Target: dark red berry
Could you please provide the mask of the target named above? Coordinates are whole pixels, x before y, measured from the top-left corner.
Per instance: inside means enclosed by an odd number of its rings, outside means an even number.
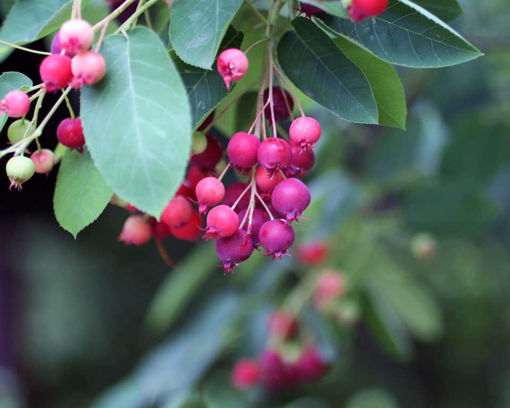
[[[259,192],[263,197],[270,194],[278,183],[284,179],[283,175],[279,172],[275,174],[273,174],[267,169],[265,167],[259,166],[256,172],[256,182],[257,188]]]
[[[303,350],[300,357],[295,366],[298,376],[301,381],[316,381],[328,373],[329,367],[327,363],[323,360],[315,346],[309,346]]]
[[[291,161],[289,166],[285,171],[285,175],[288,177],[303,177],[312,169],[315,162],[315,156],[313,150],[303,150],[302,148],[295,146],[291,146]]]
[[[200,237],[202,233],[202,219],[199,214],[196,210],[192,209],[192,211],[189,219],[186,223],[179,227],[169,227],[172,235],[181,240],[193,242],[197,241]]]
[[[299,245],[297,248],[297,255],[299,259],[304,265],[309,266],[317,266],[323,263],[327,258],[329,254],[329,249],[327,243],[323,241],[317,241]]]
[[[273,86],[273,108],[276,122],[282,122],[288,119],[292,111],[294,106],[294,102],[290,94],[284,89],[278,86]],[[271,109],[269,105],[265,109],[265,115],[266,119],[271,120]],[[266,89],[263,96],[264,105],[269,97],[269,89]]]
[[[245,190],[249,184],[238,182],[228,185],[225,191],[225,196],[222,204],[232,207],[239,197]],[[241,199],[237,205],[234,210],[236,211],[240,211],[248,207],[250,198],[249,192],[246,192]]]
[[[250,234],[254,245],[259,245],[259,232],[260,228],[263,224],[269,220],[269,217],[266,211],[261,209],[255,208],[253,211],[252,218]],[[239,212],[239,225],[241,225],[242,221],[245,217],[248,209],[244,209]],[[242,229],[247,232],[249,228],[249,219],[247,218],[244,224]]]
[[[273,350],[265,350],[259,357],[259,364],[262,382],[267,389],[273,392],[283,390],[295,386],[298,381],[297,372],[294,367],[284,362],[278,353]]]
[[[195,192],[198,201],[199,207],[199,211],[202,215],[208,208],[217,204],[221,202],[225,195],[225,189],[223,184],[215,177],[207,177],[199,181],[196,187]]]
[[[256,361],[248,359],[239,359],[235,364],[232,371],[231,381],[234,386],[239,389],[244,389],[252,387],[257,384],[260,380],[260,372],[258,364]]]
[[[288,339],[293,337],[297,334],[298,330],[298,324],[296,319],[289,313],[283,310],[275,310],[271,315],[269,320],[268,329],[270,334],[280,339]]]
[[[231,208],[225,205],[219,205],[210,210],[207,216],[207,222],[206,233],[203,238],[207,240],[207,239],[231,236],[237,231],[239,223],[238,216]]]
[[[311,196],[309,191],[305,184],[296,178],[290,178],[280,182],[274,189],[271,198],[271,202],[275,210],[284,215],[288,221],[297,221],[303,212],[309,205],[311,200]]]
[[[176,196],[172,198],[163,211],[161,217],[161,221],[165,223],[169,228],[179,228],[185,225],[189,220],[191,216],[192,211],[192,207],[189,201],[185,197],[181,196]]]
[[[305,3],[300,3],[299,15],[304,14],[306,18],[312,19],[311,18],[312,16],[323,13],[325,12],[321,9],[315,6]]]
[[[289,134],[291,143],[304,149],[310,149],[314,148],[321,136],[321,127],[318,121],[313,118],[309,117],[299,117],[293,121],[289,129]]]
[[[286,221],[279,219],[266,222],[262,225],[259,231],[259,240],[261,245],[267,252],[266,256],[272,256],[273,260],[276,258],[280,259],[287,254],[287,250],[291,247],[295,239],[294,229]]]
[[[73,76],[71,66],[71,60],[68,56],[59,54],[55,54],[45,57],[42,62],[39,69],[41,78],[45,85],[45,88],[50,92],[58,90],[67,87]]]
[[[152,232],[153,236],[157,239],[165,239],[171,236],[171,232],[169,228],[165,223],[157,221],[155,218],[151,218],[150,223],[152,228]]]
[[[233,271],[235,266],[249,258],[254,248],[251,238],[242,230],[237,230],[234,234],[227,237],[218,238],[216,241],[216,250],[219,258],[222,261],[225,273]]]
[[[273,138],[273,137],[264,140],[260,145],[257,152],[257,156],[259,163],[273,174],[281,170],[286,169],[290,162],[291,158],[291,152],[290,145],[285,140],[278,138]]]
[[[205,169],[214,170],[215,167],[223,157],[223,148],[219,142],[214,136],[210,135],[206,135],[207,143],[206,147],[204,151],[200,153],[194,154],[191,156],[189,161],[190,165]]]
[[[232,165],[237,169],[242,170],[249,169],[257,163],[257,152],[261,141],[255,135],[244,132],[235,133],[227,145],[227,154]]]
[[[78,119],[67,118],[62,121],[57,128],[57,137],[60,143],[67,147],[81,151],[85,142],[81,119],[77,118]]]
[[[215,111],[212,111],[204,120],[198,128],[197,131],[202,132],[207,129],[214,119],[215,115]]]
[[[181,184],[177,191],[175,195],[178,196],[178,195],[183,196],[187,198],[189,198],[193,200],[195,199],[194,190],[190,181],[186,179],[181,183]]]
[[[190,186],[193,190],[194,191],[199,181],[208,176],[213,175],[211,171],[207,169],[203,169],[196,166],[190,166],[186,178],[189,182]]]

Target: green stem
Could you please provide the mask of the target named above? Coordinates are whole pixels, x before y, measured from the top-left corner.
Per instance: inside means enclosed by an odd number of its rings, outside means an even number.
[[[268,23],[267,19],[263,16],[261,12],[248,0],[245,1],[245,2],[255,14],[267,25]]]
[[[128,6],[136,0],[125,0],[124,2],[111,13],[102,20],[97,23],[93,26],[93,29],[96,30],[103,26],[103,25],[107,24],[112,20],[119,16]]]
[[[48,52],[34,50],[21,46],[11,43],[1,40],[0,39],[0,44],[13,48],[32,53],[47,56],[52,54]]]
[[[75,119],[75,114],[69,99],[67,95],[65,95],[65,102],[69,112],[72,119]]]
[[[128,29],[139,16],[152,6],[156,4],[159,0],[150,0],[141,7],[135,11],[132,16],[127,19],[115,32],[115,34],[117,34]]]
[[[140,0],[139,2],[136,10],[135,13],[142,8],[146,0]],[[137,25],[139,14],[134,20],[131,26],[131,28],[133,28]]]

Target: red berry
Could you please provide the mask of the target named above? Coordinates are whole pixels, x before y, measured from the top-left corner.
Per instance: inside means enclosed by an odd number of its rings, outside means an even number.
[[[72,84],[73,88],[79,88],[86,84],[88,85],[92,85],[102,80],[106,71],[106,64],[102,55],[92,51],[86,52],[88,53],[76,55],[72,60],[72,71],[73,75]]]
[[[259,364],[262,382],[266,388],[272,391],[279,391],[296,385],[297,381],[298,381],[297,372],[294,367],[284,362],[277,352],[272,350],[266,350],[259,356]]]
[[[48,149],[43,149],[40,151],[36,151],[32,154],[30,158],[34,163],[35,169],[35,173],[42,174],[48,174],[52,169],[54,165],[54,155],[52,151]]]
[[[289,313],[283,310],[275,310],[271,315],[269,321],[268,329],[270,334],[280,339],[288,339],[293,337],[297,334],[298,330],[298,324],[295,318]]]
[[[329,249],[327,243],[323,241],[317,241],[299,245],[297,248],[297,255],[299,259],[304,265],[309,266],[317,266],[321,264],[325,261],[329,254]]]
[[[152,233],[155,238],[160,240],[165,239],[171,236],[171,232],[169,228],[165,223],[157,221],[155,218],[150,218],[150,222],[152,229]]]
[[[199,167],[200,168],[205,168],[213,171],[215,167],[222,158],[223,156],[223,149],[221,145],[215,137],[210,135],[206,135],[207,143],[205,150],[202,152],[191,156],[189,161],[190,165]]]
[[[327,270],[321,274],[318,280],[316,290],[314,294],[314,304],[318,309],[322,309],[332,300],[340,297],[346,292],[346,283],[345,278],[341,274],[334,270]]]
[[[311,17],[317,14],[323,13],[325,12],[321,9],[315,6],[308,4],[304,3],[300,3],[299,15],[304,14],[305,14],[305,17],[311,19]]]
[[[297,221],[301,214],[309,205],[311,200],[311,196],[309,191],[305,184],[296,178],[290,178],[280,182],[274,189],[271,198],[271,202],[276,211],[284,215],[288,221]]]
[[[259,367],[257,362],[249,359],[239,359],[235,364],[232,371],[231,381],[234,386],[239,389],[244,389],[252,387],[257,384],[260,380],[260,372]]]
[[[254,245],[259,245],[259,232],[260,228],[263,224],[269,220],[269,217],[266,211],[261,209],[256,208],[253,210],[251,228],[250,232],[252,240]],[[239,212],[238,216],[239,220],[239,225],[241,225],[242,221],[246,215],[248,209],[244,209]],[[247,219],[244,224],[242,229],[247,232],[249,227],[249,219]]]
[[[197,210],[192,209],[191,215],[188,221],[183,225],[179,227],[170,227],[171,232],[177,239],[193,242],[197,241],[200,237],[202,232],[201,225],[202,227],[202,220]]]
[[[188,198],[193,199],[191,200],[195,199],[194,190],[193,190],[191,182],[188,180],[184,180],[181,184],[177,191],[175,195],[177,196],[179,195]]]
[[[273,174],[277,173],[278,171],[286,169],[290,162],[291,158],[291,152],[290,145],[285,140],[278,138],[273,138],[273,137],[264,140],[260,145],[257,152],[257,157],[260,164],[262,166],[269,170]]]
[[[207,169],[202,169],[196,166],[190,166],[186,177],[190,184],[190,187],[194,190],[199,181],[206,177],[210,175],[210,171],[206,170]]]
[[[208,208],[217,204],[221,202],[225,195],[225,190],[224,186],[221,181],[214,177],[206,177],[199,182],[196,187],[195,192],[198,201],[199,207],[199,212],[201,213],[205,212]]]
[[[354,21],[358,22],[366,18],[378,15],[382,13],[387,9],[390,0],[352,0],[352,4],[349,8],[349,15]]]
[[[220,76],[224,79],[227,89],[230,89],[231,82],[236,81],[244,77],[244,76],[248,70],[249,64],[247,56],[239,49],[232,48],[224,51],[219,55],[217,62],[217,68]]]
[[[278,86],[273,86],[273,108],[276,122],[282,122],[288,119],[292,111],[294,106],[294,102],[290,94],[284,89]],[[271,120],[271,109],[269,105],[265,109],[265,115],[266,119]],[[265,89],[263,96],[264,104],[266,103],[269,97],[269,89]]]
[[[57,129],[57,137],[59,142],[71,149],[75,149],[82,152],[82,148],[85,142],[81,119],[77,118],[78,119],[67,118],[62,121],[59,125]]]
[[[261,245],[267,252],[266,256],[272,256],[273,260],[276,258],[280,259],[287,254],[287,250],[291,247],[295,239],[294,229],[286,221],[279,219],[268,221],[262,225],[259,231],[259,240]]]
[[[8,92],[0,102],[0,113],[5,112],[9,117],[16,118],[20,118],[24,116],[29,112],[30,106],[30,102],[29,97],[26,93],[19,90],[13,90]]]
[[[219,258],[222,261],[225,273],[233,271],[236,265],[248,259],[253,251],[254,247],[251,238],[242,230],[237,230],[235,233],[227,237],[221,237],[216,240],[216,250]]]
[[[260,140],[255,135],[244,132],[239,132],[234,134],[228,144],[227,149],[227,154],[230,161],[233,166],[238,169],[241,170],[249,169],[257,163],[257,154],[260,144]]]
[[[90,49],[94,38],[94,32],[91,26],[87,21],[79,19],[72,19],[65,22],[60,28],[59,33],[60,46],[69,54],[73,54],[84,53]]]
[[[213,238],[226,237],[233,235],[237,230],[239,224],[238,215],[229,207],[225,205],[218,205],[210,210],[207,216],[207,224],[206,233],[204,236],[205,240]]]
[[[270,194],[278,183],[284,179],[283,175],[279,172],[275,174],[273,174],[267,169],[265,167],[259,166],[256,172],[256,183],[258,190],[262,196]]]
[[[152,231],[151,226],[142,216],[134,215],[128,218],[125,222],[121,233],[118,239],[126,244],[130,244],[139,246],[143,245],[149,241],[152,235]]]
[[[181,196],[176,196],[172,198],[163,211],[161,217],[161,221],[165,223],[169,227],[179,228],[185,225],[189,220],[191,216],[192,211],[192,207],[189,201],[185,197]]]
[[[312,149],[320,138],[321,134],[321,127],[318,121],[313,118],[309,117],[299,117],[293,121],[290,127],[289,132],[291,143],[304,149]]]
[[[135,214],[139,212],[139,209],[133,205],[129,203],[127,203],[124,208],[129,212],[132,214]]]
[[[309,346],[303,350],[299,359],[295,365],[295,367],[298,376],[301,381],[316,381],[328,373],[329,367],[323,360],[317,348],[313,346]]]
[[[300,147],[295,146],[291,146],[291,159],[290,163],[288,167],[285,171],[286,176],[291,177],[303,177],[312,169],[315,162],[315,156],[313,150],[304,150]]]
[[[50,92],[58,90],[67,87],[72,79],[71,60],[68,56],[59,54],[55,54],[48,56],[42,61],[39,69],[41,78],[45,85],[45,88]]]
[[[249,184],[238,182],[228,185],[225,191],[225,196],[223,202],[223,204],[227,206],[232,207],[239,197],[245,190]],[[240,211],[248,207],[250,198],[249,191],[243,195],[243,196],[235,208],[235,211]]]

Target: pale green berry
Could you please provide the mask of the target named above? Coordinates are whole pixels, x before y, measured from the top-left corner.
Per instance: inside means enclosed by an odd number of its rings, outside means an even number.
[[[21,190],[21,185],[28,180],[34,175],[35,171],[35,166],[32,160],[24,156],[14,156],[7,162],[6,167],[6,172],[11,184],[10,188],[15,187],[19,190]]]
[[[12,145],[20,141],[24,138],[29,136],[35,132],[35,126],[31,122],[27,120],[20,119],[13,122],[9,127],[7,133],[8,138]]]

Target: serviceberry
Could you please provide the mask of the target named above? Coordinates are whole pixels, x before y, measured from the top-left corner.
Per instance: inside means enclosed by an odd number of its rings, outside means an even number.
[[[71,84],[74,88],[81,88],[84,84],[92,85],[102,80],[106,71],[106,64],[102,55],[96,52],[90,51],[83,54],[79,54],[72,58],[72,70],[73,76]]]
[[[74,119],[70,118],[66,118],[58,125],[57,130],[57,137],[59,142],[71,149],[75,149],[81,152],[85,143],[85,140],[82,125],[81,119],[78,118]]]
[[[128,245],[132,244],[133,245],[140,246],[146,244],[150,240],[152,236],[152,232],[151,225],[141,216],[137,215],[133,215],[128,217],[124,224],[123,228],[119,237],[118,240]]]
[[[54,155],[52,151],[48,149],[42,149],[41,151],[37,151],[33,152],[30,158],[33,162],[35,167],[35,173],[42,174],[48,174],[52,169],[54,165]]]
[[[34,175],[35,171],[35,167],[33,161],[28,158],[24,156],[15,156],[8,160],[6,167],[6,173],[11,183],[10,188],[14,187],[19,190],[23,189],[21,188],[22,184],[30,179]]]
[[[300,147],[296,146],[291,146],[291,159],[290,163],[288,167],[285,171],[285,175],[288,177],[303,177],[312,169],[315,162],[315,153],[311,150],[304,150]]]
[[[309,266],[317,266],[323,263],[327,258],[329,254],[329,249],[327,243],[323,241],[316,241],[302,244],[297,247],[297,257],[304,265]]]
[[[227,147],[227,155],[233,167],[242,171],[250,168],[257,163],[257,154],[260,144],[259,138],[255,135],[244,132],[235,133],[230,140]]]
[[[262,210],[263,209],[254,208],[253,211],[251,224],[251,228],[250,232],[253,243],[256,247],[259,243],[259,232],[260,228],[263,224],[269,220],[269,217],[266,211]],[[239,220],[239,224],[240,226],[247,213],[249,209],[244,209],[239,212],[238,216]],[[247,219],[244,224],[242,228],[244,231],[248,232],[249,224],[249,219]]]
[[[299,380],[308,382],[317,380],[324,376],[329,371],[329,366],[322,358],[318,350],[315,346],[309,346],[303,349],[299,359],[296,363],[295,366]]]
[[[296,319],[289,312],[282,310],[275,310],[271,315],[269,319],[268,330],[271,335],[281,340],[289,339],[295,336],[298,332],[298,323]]]
[[[231,236],[237,231],[239,223],[238,216],[231,208],[225,205],[218,205],[210,210],[207,216],[206,222],[207,220],[206,234],[204,234],[204,239],[208,240],[208,239]]]
[[[210,175],[211,171],[207,169],[198,167],[199,166],[190,166],[188,170],[188,172],[186,178],[189,182],[190,186],[194,193],[194,190],[199,181],[206,177]]]
[[[313,149],[320,138],[321,134],[321,127],[318,121],[313,118],[309,117],[299,117],[292,122],[289,130],[289,134],[291,143],[304,149]]]
[[[57,33],[54,37],[51,44],[51,53],[54,54],[61,54],[62,50],[62,48],[60,40],[60,35],[58,31]],[[69,52],[67,55],[72,58],[75,54],[70,55]]]
[[[319,277],[314,295],[314,304],[319,309],[323,309],[333,300],[342,297],[346,290],[346,282],[344,276],[339,273],[338,271],[329,269],[323,272]]]
[[[217,62],[217,69],[220,75],[223,79],[226,85],[227,89],[230,89],[231,82],[237,81],[244,77],[244,76],[248,70],[249,64],[247,56],[239,49],[232,48],[224,51],[219,55]]]
[[[29,97],[26,93],[19,90],[13,90],[8,92],[0,102],[0,113],[3,112],[8,116],[12,118],[20,118],[24,116],[29,112],[30,106],[30,102]]]
[[[164,222],[156,221],[158,220],[152,217],[150,220],[150,222],[152,230],[152,234],[155,238],[160,240],[165,239],[171,236],[172,235],[169,227]]]
[[[295,239],[294,229],[285,221],[281,219],[276,219],[274,220],[268,221],[262,225],[259,231],[259,239],[261,246],[267,251],[266,256],[272,256],[273,260],[276,258],[280,259],[287,254],[287,250],[291,247]]]
[[[27,120],[19,119],[19,120],[12,122],[8,129],[7,134],[9,140],[12,145],[20,141],[24,138],[30,136],[36,130],[35,126],[31,122]]]
[[[42,61],[39,69],[41,78],[45,85],[46,90],[50,92],[58,90],[67,87],[73,76],[71,66],[71,58],[65,55],[57,54],[46,56]]]
[[[266,169],[265,167],[259,166],[256,171],[256,184],[259,192],[262,197],[270,196],[270,194],[278,183],[284,179],[284,177],[281,172],[276,173],[272,174],[270,170]]]
[[[286,169],[290,162],[291,158],[291,151],[289,143],[282,139],[272,137],[264,140],[260,145],[257,151],[257,156],[259,163],[273,174],[277,173],[278,171]]]
[[[294,102],[290,94],[284,89],[278,86],[273,86],[273,108],[275,120],[279,122],[282,122],[288,119],[292,111],[294,106]],[[271,107],[267,106],[265,109],[265,117],[269,119],[271,118]],[[266,103],[269,97],[269,89],[265,89],[263,96],[264,104]]]
[[[178,195],[171,199],[163,211],[161,215],[161,221],[168,225],[171,229],[173,227],[178,228],[184,226],[189,220],[191,216],[192,212],[192,207],[189,201],[185,197]]]
[[[198,212],[193,208],[189,219],[186,223],[179,227],[170,227],[171,234],[179,239],[188,241],[193,242],[197,241],[200,237],[202,233],[202,220]]]
[[[248,259],[253,251],[254,247],[251,238],[247,235],[245,231],[238,229],[235,233],[227,237],[218,238],[215,245],[218,256],[222,262],[225,273],[233,271],[236,265]]]
[[[311,19],[312,16],[323,13],[325,12],[321,9],[315,6],[305,3],[300,3],[300,9],[298,10],[299,14],[300,15],[304,14],[306,18]]]
[[[235,182],[228,186],[225,190],[225,196],[222,204],[232,207],[239,197],[245,190],[249,184],[239,182]],[[248,193],[249,192],[245,193],[236,206],[234,210],[236,211],[240,211],[248,207],[250,198]]]
[[[309,191],[305,184],[296,178],[290,178],[280,182],[274,189],[271,198],[272,205],[279,213],[284,214],[286,219],[289,221],[298,221],[298,219],[311,202],[311,196]]]
[[[59,31],[59,35],[60,47],[68,53],[75,54],[84,53],[90,49],[94,38],[94,32],[91,26],[87,21],[79,19],[72,19],[65,22],[61,27]]]
[[[274,392],[289,388],[296,385],[298,380],[297,373],[294,367],[286,363],[275,350],[265,350],[259,357],[259,365],[261,373],[261,378],[262,382],[267,389]]]
[[[206,139],[207,143],[205,149],[200,153],[192,154],[189,161],[190,165],[211,170],[214,170],[215,167],[219,162],[223,156],[223,149],[220,143],[214,136],[210,135],[206,135]]]
[[[363,19],[381,14],[387,9],[390,0],[352,0],[351,4],[348,8],[350,18],[357,22],[362,21]]]
[[[199,213],[204,213],[210,207],[215,205],[219,203],[224,199],[225,193],[225,189],[223,183],[215,177],[206,177],[200,181],[197,185],[195,189],[195,194],[197,198],[199,206]]]
[[[260,380],[260,372],[259,367],[257,362],[253,360],[244,358],[237,361],[234,366],[232,372],[231,379],[232,383],[236,388],[240,389],[244,389],[252,387],[257,384]]]

